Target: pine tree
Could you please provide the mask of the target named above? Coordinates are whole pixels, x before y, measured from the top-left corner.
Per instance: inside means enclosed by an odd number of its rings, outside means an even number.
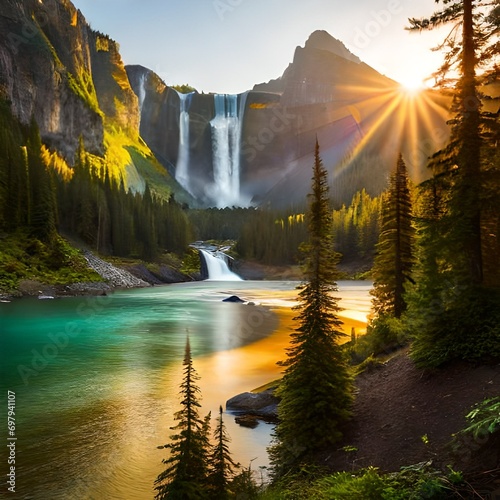
[[[138,219],[136,227],[138,240],[142,246],[141,257],[147,260],[154,260],[158,253],[157,237],[156,228],[156,223],[154,210],[155,206],[154,207],[155,200],[147,183],[146,187],[143,195],[141,199],[141,203],[138,212]]]
[[[10,232],[27,225],[28,218],[29,196],[27,154],[24,137],[19,122],[12,114],[9,102],[5,100],[0,92],[0,227]]]
[[[410,300],[409,318],[415,337],[412,347],[412,357],[421,366],[436,366],[453,359],[479,360],[486,356],[500,356],[499,300],[498,289],[500,285],[500,245],[499,241],[500,217],[500,159],[497,153],[500,128],[498,123],[499,113],[485,112],[483,105],[495,103],[495,97],[484,95],[488,90],[487,84],[498,79],[500,69],[496,63],[499,49],[500,8],[497,3],[484,0],[443,0],[443,9],[428,19],[410,19],[411,29],[419,30],[426,29],[445,23],[454,23],[454,28],[439,49],[446,49],[444,64],[440,70],[441,82],[451,87],[454,95],[451,125],[451,137],[448,145],[433,156],[429,164],[433,172],[433,179],[425,183],[420,189],[423,202],[417,225],[418,240],[417,251],[418,263],[415,276],[417,287]],[[450,70],[456,70],[460,77],[456,82],[445,79]],[[496,272],[487,274],[492,268]]]
[[[199,377],[193,366],[189,338],[186,342],[185,354],[183,363],[184,369],[184,375],[181,385],[182,409],[174,415],[178,423],[171,429],[178,432],[171,436],[172,442],[164,446],[171,451],[170,457],[162,461],[166,466],[164,471],[159,474],[155,482],[156,499],[163,500],[172,499],[192,500],[206,498],[207,470],[207,461],[209,449],[209,417],[201,419],[198,411],[200,407],[199,398],[200,391],[196,384]]]
[[[449,263],[454,268],[456,284],[463,288],[470,288],[484,283],[483,261],[484,257],[482,240],[485,232],[482,228],[483,213],[482,204],[484,197],[484,150],[496,146],[498,139],[498,117],[482,111],[482,95],[479,90],[480,85],[498,77],[500,70],[495,62],[499,48],[498,36],[500,24],[499,3],[480,0],[443,0],[444,8],[427,19],[410,19],[411,30],[431,29],[443,23],[454,23],[454,29],[439,48],[446,50],[444,63],[437,74],[442,84],[447,85],[451,83],[448,77],[450,70],[456,69],[460,76],[454,87],[453,118],[450,122],[453,128],[449,144],[435,155],[431,163],[435,176],[445,176],[449,178],[446,216],[449,222],[446,226],[446,232],[441,235],[459,258]],[[497,198],[500,194],[497,174],[494,189]],[[478,77],[477,70],[481,67],[487,69]],[[493,169],[499,172],[500,164]],[[496,125],[497,133],[491,133]]]
[[[208,488],[210,496],[213,500],[224,500],[230,498],[230,482],[234,475],[235,469],[239,468],[239,464],[234,463],[229,451],[228,444],[230,440],[227,434],[223,420],[223,409],[220,405],[216,427],[214,431],[214,438],[215,442],[209,460]]]
[[[338,442],[342,435],[341,426],[349,417],[352,398],[351,382],[343,352],[337,341],[344,335],[340,329],[342,323],[337,314],[340,310],[338,299],[333,296],[338,290],[335,280],[337,276],[336,263],[337,257],[333,250],[331,229],[332,224],[327,174],[319,154],[319,145],[316,141],[312,186],[312,192],[309,196],[309,208],[306,216],[309,238],[303,249],[306,256],[304,264],[305,282],[300,288],[297,320],[300,326],[291,335],[291,346],[287,351],[288,359],[280,364],[286,368],[278,390],[281,400],[278,411],[279,419],[274,435],[274,442],[269,450],[275,478],[288,472],[296,470],[304,463],[314,463],[318,453]]]
[[[434,177],[417,186],[416,201],[413,213],[416,230],[414,253],[414,265],[412,274],[415,284],[409,295],[410,312],[416,309],[418,312],[415,318],[420,326],[415,326],[417,331],[421,331],[423,322],[428,315],[421,315],[423,311],[441,310],[445,307],[443,302],[445,290],[450,287],[449,267],[447,263],[454,257],[449,251],[444,239],[439,236],[445,232],[443,213],[446,209],[446,201],[443,195],[449,189],[443,184],[444,178]]]
[[[41,141],[37,124],[33,117],[28,131],[27,152],[27,157],[30,198],[29,211],[29,223],[31,232],[33,236],[43,241],[48,242],[54,237],[56,229],[56,208],[53,193],[53,188],[50,176],[42,160],[41,153]]]
[[[407,170],[403,159],[400,154],[397,163],[396,171],[391,175],[389,189],[384,199],[382,210],[382,225],[372,274],[374,281],[374,287],[372,291],[374,311],[378,315],[388,315],[399,319],[406,309],[405,292],[405,282],[410,279],[413,260],[412,251],[414,232],[412,226],[412,207]]]

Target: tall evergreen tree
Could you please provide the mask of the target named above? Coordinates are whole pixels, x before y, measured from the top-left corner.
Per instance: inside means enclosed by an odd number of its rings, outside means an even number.
[[[219,408],[219,414],[214,432],[214,438],[215,442],[209,460],[208,488],[210,497],[214,500],[225,500],[231,497],[230,486],[230,481],[234,476],[235,470],[240,466],[233,461],[228,446],[230,440],[227,434],[223,420],[223,410],[221,405]]]
[[[300,286],[297,322],[299,326],[291,336],[291,346],[287,351],[288,359],[280,364],[286,368],[278,390],[281,400],[278,411],[279,419],[274,435],[274,442],[269,450],[275,477],[279,477],[290,471],[297,470],[303,463],[314,463],[317,453],[334,444],[342,437],[341,426],[349,418],[352,399],[351,382],[343,352],[338,342],[343,335],[340,329],[342,324],[338,316],[340,309],[337,298],[333,295],[338,291],[336,281],[336,255],[333,250],[331,229],[332,225],[327,174],[320,157],[318,141],[316,142],[312,184],[312,192],[309,196],[309,207],[306,216],[309,238],[302,248],[306,257],[304,263],[305,283]]]
[[[207,470],[207,461],[209,450],[209,427],[208,418],[202,419],[199,415],[199,398],[200,390],[195,383],[200,379],[193,366],[189,338],[187,338],[183,364],[184,368],[184,374],[181,386],[181,410],[175,414],[175,418],[179,423],[171,429],[177,432],[171,436],[172,442],[163,446],[171,451],[169,458],[162,460],[166,466],[165,470],[159,474],[155,482],[156,499],[165,500],[196,500],[206,498]]]
[[[397,163],[396,169],[391,176],[389,189],[384,199],[382,210],[382,217],[381,230],[372,274],[374,281],[374,287],[372,291],[374,310],[377,315],[388,315],[399,319],[406,309],[405,292],[405,283],[410,278],[413,259],[412,254],[413,237],[414,233],[412,226],[412,207],[407,170],[403,159],[400,153]]]
[[[42,160],[41,153],[41,141],[37,124],[33,117],[28,131],[27,152],[27,160],[29,176],[29,189],[30,193],[29,216],[29,223],[32,234],[37,238],[43,241],[48,241],[55,235],[56,227],[56,203],[53,194],[53,188],[50,176]]]
[[[27,225],[29,202],[28,169],[27,154],[24,137],[19,122],[12,114],[9,103],[0,93],[0,227],[10,232]]]
[[[423,310],[428,312],[434,309],[443,310],[445,306],[443,300],[446,289],[450,288],[450,270],[447,262],[453,260],[454,256],[451,250],[446,246],[441,234],[445,231],[443,213],[446,209],[446,202],[442,193],[448,189],[443,183],[445,178],[434,177],[419,185],[416,191],[416,201],[413,212],[413,217],[416,229],[414,252],[414,265],[412,274],[415,284],[409,295],[410,312],[419,311],[416,315],[419,325],[412,325],[416,330],[420,331],[428,314],[422,315]]]
[[[492,135],[491,128],[498,124],[498,116],[482,113],[482,95],[479,90],[480,85],[489,79],[498,78],[499,68],[495,61],[499,47],[500,16],[498,3],[487,0],[441,0],[444,5],[442,10],[425,19],[410,19],[411,30],[431,29],[436,26],[447,23],[455,24],[454,29],[439,48],[445,49],[445,60],[437,74],[443,84],[450,85],[449,72],[453,69],[457,70],[460,76],[454,87],[454,97],[451,141],[443,150],[436,154],[431,164],[435,175],[449,177],[446,217],[449,221],[441,237],[446,238],[448,245],[453,247],[457,257],[450,265],[454,268],[458,285],[464,288],[482,285],[484,280],[483,255],[482,203],[484,196],[484,174],[483,153],[489,144],[498,142],[498,132]],[[500,186],[496,180],[495,193],[500,196]],[[477,72],[481,68],[486,69],[480,79]],[[497,172],[500,166],[496,165]]]
[[[415,336],[412,348],[412,355],[416,362],[424,366],[435,366],[456,358],[479,360],[485,356],[500,356],[500,316],[498,307],[500,275],[498,271],[487,276],[485,270],[500,268],[500,204],[500,165],[497,153],[500,127],[498,123],[499,113],[485,112],[484,104],[494,102],[488,92],[487,84],[498,79],[500,70],[497,63],[500,27],[500,5],[486,0],[442,0],[443,9],[427,19],[410,19],[411,29],[422,30],[446,23],[454,23],[454,29],[439,48],[445,50],[445,61],[439,73],[444,84],[451,87],[454,95],[450,142],[445,148],[434,155],[429,164],[433,171],[433,179],[421,186],[421,201],[417,225],[418,237],[417,254],[419,262],[415,276],[417,285],[409,306],[409,316]],[[458,81],[446,80],[451,68],[459,74]]]

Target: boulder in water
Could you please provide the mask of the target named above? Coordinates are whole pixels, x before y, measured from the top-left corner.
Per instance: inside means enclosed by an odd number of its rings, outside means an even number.
[[[231,296],[226,298],[221,301],[226,302],[241,303],[246,302],[237,296],[233,295]]]
[[[247,415],[236,416],[235,418],[235,422],[241,426],[243,427],[247,427],[252,429],[257,427],[259,425],[259,421],[257,416],[256,415],[252,415],[246,414]]]
[[[258,393],[246,392],[233,397],[226,402],[226,410],[235,415],[235,421],[240,425],[252,428],[257,425],[253,422],[260,420],[274,424],[277,420],[277,410],[279,398],[274,395],[275,388],[271,388]]]

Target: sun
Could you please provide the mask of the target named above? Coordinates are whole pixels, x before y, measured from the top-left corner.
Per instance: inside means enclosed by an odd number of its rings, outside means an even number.
[[[412,95],[418,94],[424,90],[428,87],[424,81],[420,77],[409,76],[408,78],[404,78],[399,81],[402,91],[405,93]]]

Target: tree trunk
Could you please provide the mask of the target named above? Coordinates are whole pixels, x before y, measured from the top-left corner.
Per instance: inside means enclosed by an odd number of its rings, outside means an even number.
[[[462,188],[457,202],[462,206],[465,230],[464,239],[464,247],[468,263],[470,278],[473,284],[481,284],[483,280],[483,271],[481,245],[481,221],[480,198],[481,181],[480,156],[481,141],[480,134],[480,102],[477,92],[475,73],[476,61],[473,16],[473,0],[464,0],[463,35],[462,80],[460,99],[462,122],[462,128],[460,132],[462,143],[459,158],[459,167],[462,173]]]

